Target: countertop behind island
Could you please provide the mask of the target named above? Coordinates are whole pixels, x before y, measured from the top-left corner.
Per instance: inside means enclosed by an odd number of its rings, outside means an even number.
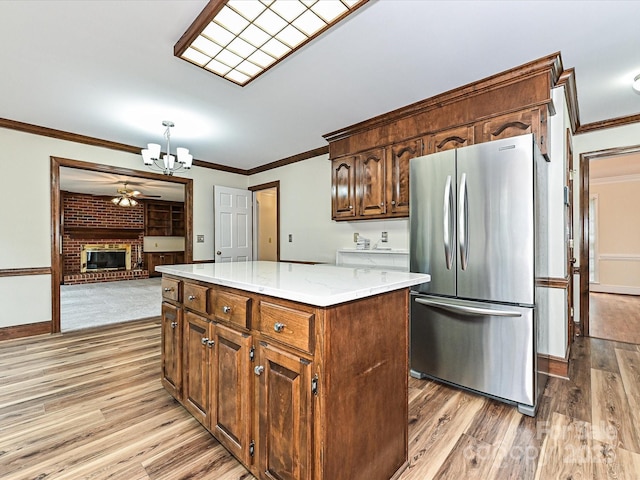
[[[430,280],[431,275],[360,267],[349,267],[321,264],[314,265],[282,262],[252,261],[248,262],[214,263],[158,266],[156,270],[162,273],[234,288],[321,307],[325,307],[376,295],[424,283]]]

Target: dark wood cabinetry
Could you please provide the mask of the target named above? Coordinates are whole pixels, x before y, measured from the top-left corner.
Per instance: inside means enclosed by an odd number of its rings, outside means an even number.
[[[410,198],[409,181],[409,177],[410,159],[423,155],[423,143],[421,139],[398,143],[394,145],[388,150],[387,161],[387,192],[388,212],[393,216],[407,216],[409,213],[409,202]]]
[[[161,276],[161,273],[156,271],[156,266],[179,264],[184,263],[184,252],[146,252],[144,255],[144,260],[146,268],[149,272],[149,277]]]
[[[407,465],[407,399],[408,289],[328,307],[317,307],[225,287],[164,275],[163,280],[163,385],[237,458],[260,480],[325,480],[343,478],[354,480],[389,480]],[[358,338],[358,349],[353,349],[353,338]]]
[[[145,201],[145,235],[150,236],[185,236],[185,225],[184,204],[176,202]]]
[[[162,382],[165,388],[176,398],[180,399],[182,390],[182,310],[176,306],[168,303],[163,303],[162,308]]]
[[[548,157],[547,116],[554,113],[550,90],[558,83],[562,67],[559,55],[555,54],[473,83],[323,136],[329,143],[330,157],[333,163],[333,178],[332,219],[337,220],[357,220],[409,216],[409,182],[408,159],[412,157],[528,133],[534,134],[542,154]],[[379,157],[381,151],[386,157],[384,167],[371,159]]]
[[[474,125],[462,126],[434,133],[426,138],[425,143],[427,146],[425,149],[425,154],[429,154],[467,146],[474,144]]]
[[[336,219],[351,219],[356,216],[356,162],[357,156],[347,156],[332,160],[332,218]]]

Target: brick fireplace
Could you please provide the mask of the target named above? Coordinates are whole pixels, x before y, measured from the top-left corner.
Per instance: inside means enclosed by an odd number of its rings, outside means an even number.
[[[62,192],[63,215],[62,220],[63,242],[63,284],[89,283],[148,278],[148,271],[143,269],[144,207],[141,203],[134,207],[120,207],[113,204],[110,197],[106,197],[66,192]],[[119,254],[105,255],[108,250],[125,252],[124,266],[114,266]],[[102,252],[102,255],[88,256],[93,262],[90,266],[87,259],[87,251]]]

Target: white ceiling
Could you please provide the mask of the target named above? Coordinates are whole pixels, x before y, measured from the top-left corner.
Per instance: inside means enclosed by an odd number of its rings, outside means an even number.
[[[206,4],[205,0],[111,1],[18,1],[0,0],[0,89],[0,117],[141,147],[149,142],[163,143],[162,119],[175,121],[171,145],[189,147],[195,158],[246,170],[326,145],[322,135],[542,57],[560,51],[565,68],[575,68],[581,124],[640,113],[640,96],[631,90],[631,79],[640,72],[640,27],[640,1],[466,1],[372,0],[330,32],[325,33],[247,86],[242,88],[173,56],[173,46]]]

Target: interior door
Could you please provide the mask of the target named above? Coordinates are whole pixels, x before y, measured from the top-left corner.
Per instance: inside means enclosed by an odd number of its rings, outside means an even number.
[[[456,186],[456,150],[449,150],[410,160],[410,228],[411,272],[431,274],[431,281],[415,287],[420,292],[456,296],[456,213],[455,208]]]
[[[248,261],[252,260],[252,191],[215,185],[214,190],[214,234],[215,262],[229,262]]]

